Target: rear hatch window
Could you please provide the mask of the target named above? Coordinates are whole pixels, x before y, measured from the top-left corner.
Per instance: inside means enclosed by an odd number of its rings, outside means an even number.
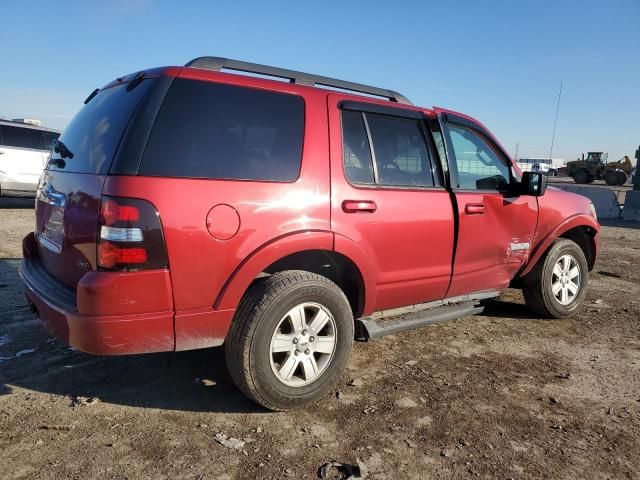
[[[142,82],[129,92],[126,84],[118,85],[101,91],[80,110],[60,135],[59,140],[64,147],[53,150],[49,164],[49,170],[57,170],[76,173],[87,173],[103,175],[108,173],[112,161],[121,139],[134,110],[152,82],[148,80]]]

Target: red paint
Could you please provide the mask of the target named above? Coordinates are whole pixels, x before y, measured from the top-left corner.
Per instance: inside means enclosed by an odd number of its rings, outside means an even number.
[[[206,222],[207,229],[213,238],[220,240],[228,240],[234,237],[240,228],[240,218],[237,211],[232,207],[225,204],[221,204],[212,208],[207,215]]]
[[[450,191],[444,188],[367,188],[350,185],[343,173],[341,120],[338,102],[347,99],[421,112],[430,117],[446,110],[408,106],[306,86],[244,76],[182,67],[168,67],[146,71],[145,76],[172,76],[286,92],[301,96],[305,102],[305,130],[300,178],[291,183],[148,177],[129,175],[90,175],[48,171],[45,180],[66,196],[64,249],[58,254],[25,240],[25,256],[37,257],[53,277],[76,292],[77,311],[67,311],[49,301],[27,284],[26,295],[55,334],[78,349],[94,353],[113,354],[201,348],[223,343],[237,306],[254,279],[270,265],[288,255],[309,250],[335,251],[353,262],[362,280],[363,316],[381,310],[485,290],[505,288],[514,277],[529,271],[556,237],[575,227],[588,226],[595,232],[593,243],[597,248],[599,226],[590,214],[587,199],[550,188],[544,197],[507,197],[498,193]],[[159,212],[169,262],[167,269],[132,272],[98,271],[96,245],[101,195],[145,199]],[[105,206],[102,215],[105,219],[134,220],[135,212]],[[40,232],[53,207],[38,200],[36,230]],[[530,243],[530,250],[511,250],[510,244]]]
[[[512,279],[525,262],[528,251],[520,251],[509,254],[510,243],[531,243],[537,220],[538,206],[535,197],[525,196],[510,198],[498,193],[472,192],[457,192],[456,197],[459,208],[458,214],[459,222],[458,242],[455,257],[453,275],[447,297],[452,297],[480,290],[501,290],[507,287]],[[468,205],[472,205],[472,213],[466,211]],[[478,207],[474,205],[482,205],[482,212]]]
[[[35,291],[23,280],[26,295],[30,302],[35,306],[40,317],[51,332],[62,341],[82,351],[95,354],[112,355],[169,351],[174,350],[173,311],[158,312],[132,313],[125,315],[83,315],[79,313],[67,311],[47,301]],[[136,289],[140,290],[141,284],[136,281]],[[97,306],[92,308],[101,309]]]
[[[414,189],[355,187],[346,180],[343,170],[342,138],[339,102],[346,99],[363,99],[354,96],[330,93],[328,97],[329,111],[332,196],[332,231],[352,241],[363,254],[363,260],[354,263],[360,267],[365,261],[369,267],[370,283],[376,292],[375,304],[371,305],[365,297],[365,313],[444,298],[450,279],[454,234],[453,210],[449,194],[444,188]],[[361,211],[354,213],[344,209],[343,200],[349,200],[349,205],[376,205],[375,212]],[[407,109],[405,105],[392,105],[399,109]],[[372,101],[388,106],[390,102]],[[409,107],[413,112],[418,108]]]
[[[534,245],[530,260],[519,276],[527,275],[554,240],[575,228],[588,227],[596,233],[592,239],[592,247],[596,256],[598,251],[600,235],[600,224],[592,217],[589,205],[589,201],[584,197],[573,193],[550,187],[544,196],[539,198],[540,213],[537,227],[534,238]]]

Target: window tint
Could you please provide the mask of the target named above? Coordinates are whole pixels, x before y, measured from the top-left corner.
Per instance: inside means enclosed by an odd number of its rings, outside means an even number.
[[[379,184],[394,186],[434,186],[428,151],[420,122],[416,120],[393,117],[367,113],[366,116],[371,134]]]
[[[43,150],[42,143],[42,132],[36,129],[26,128],[4,125],[0,127],[2,130],[2,144],[6,146]]]
[[[294,181],[299,175],[302,151],[304,127],[304,102],[300,97],[261,90],[192,80],[177,79],[167,94],[157,118],[141,163],[140,173],[144,175],[224,179],[237,179],[283,181]]]
[[[374,178],[370,148],[362,113],[350,111],[343,111],[342,116],[343,146],[343,157],[346,177],[351,182],[357,184],[374,184]]]
[[[107,174],[110,166],[125,129],[133,112],[153,80],[144,80],[140,84],[130,91],[126,91],[126,84],[116,86],[101,91],[78,112],[60,135],[60,140],[74,157],[66,156],[60,164],[49,163],[48,169],[82,173]],[[51,159],[61,158],[59,153],[52,152]]]
[[[471,130],[461,126],[449,124],[448,129],[458,173],[458,187],[464,189],[495,190],[501,190],[509,184],[509,167],[503,163],[499,155],[482,137]]]
[[[444,138],[438,121],[435,119],[430,119],[428,123],[440,161],[440,166],[446,177],[449,173],[449,168],[446,155],[446,151]]]

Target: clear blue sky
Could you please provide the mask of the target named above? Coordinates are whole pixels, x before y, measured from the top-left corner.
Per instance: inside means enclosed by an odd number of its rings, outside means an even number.
[[[192,58],[204,54],[229,57],[317,73],[398,90],[421,106],[438,105],[467,113],[483,121],[513,154],[516,142],[520,143],[520,156],[548,156],[559,84],[564,81],[554,156],[573,160],[581,151],[601,150],[610,152],[610,159],[633,153],[640,143],[640,0],[530,1],[357,1],[286,2],[113,0],[98,2],[1,1],[0,6],[0,45],[2,72],[0,76],[0,117],[35,116],[51,127],[63,128],[90,91],[120,75],[147,67],[183,64]]]

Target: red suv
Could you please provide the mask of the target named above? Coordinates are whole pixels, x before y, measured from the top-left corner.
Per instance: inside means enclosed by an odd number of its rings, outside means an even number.
[[[539,173],[521,173],[489,130],[471,117],[443,109],[417,107],[394,91],[289,70],[212,57],[201,57],[182,67],[155,68],[120,78],[93,92],[57,141],[38,189],[35,231],[24,238],[21,276],[29,302],[56,336],[82,351],[107,355],[195,349],[225,344],[228,369],[239,388],[255,401],[273,410],[297,407],[326,395],[347,364],[354,337],[372,338],[482,311],[484,301],[510,286],[522,288],[527,304],[542,316],[561,318],[576,312],[586,294],[588,275],[595,262],[600,229],[593,206],[585,197],[546,187],[546,177]]]

